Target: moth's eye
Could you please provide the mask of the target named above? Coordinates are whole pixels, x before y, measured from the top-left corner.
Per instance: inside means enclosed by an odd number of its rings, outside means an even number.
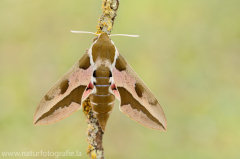
[[[96,69],[93,73],[93,77],[96,77]]]

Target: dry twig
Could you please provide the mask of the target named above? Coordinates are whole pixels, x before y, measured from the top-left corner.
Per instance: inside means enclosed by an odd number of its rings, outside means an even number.
[[[85,115],[87,123],[88,123],[87,136],[87,140],[88,144],[87,153],[92,159],[105,159],[104,154],[104,150],[102,145],[102,141],[104,132],[103,132],[97,119],[92,110],[89,98],[87,98],[83,103],[83,111]],[[103,14],[100,16],[97,27],[97,34],[104,32],[106,32],[109,36],[111,32],[112,31],[115,18],[117,15],[116,13],[118,9],[119,5],[119,0],[102,0],[102,6]]]

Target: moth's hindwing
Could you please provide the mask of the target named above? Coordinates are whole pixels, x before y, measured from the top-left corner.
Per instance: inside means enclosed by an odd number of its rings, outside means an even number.
[[[120,54],[119,54],[116,60],[116,64],[114,68],[113,69],[113,78],[117,89],[120,95],[120,110],[134,120],[143,125],[150,128],[165,131],[167,128],[167,123],[165,115],[163,110],[161,106],[150,90],[138,76],[130,66]]]
[[[84,99],[82,98],[83,94],[85,98],[90,94],[85,91],[91,79],[93,73],[93,69],[90,63],[90,58],[88,54],[89,53],[85,53],[79,61],[60,79],[48,92],[41,101],[38,106],[35,113],[34,118],[34,125],[39,125],[50,124],[58,121],[69,116],[70,115],[81,108],[81,104]]]

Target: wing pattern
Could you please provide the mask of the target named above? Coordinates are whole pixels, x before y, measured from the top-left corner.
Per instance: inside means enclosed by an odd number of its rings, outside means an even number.
[[[58,121],[69,116],[70,115],[81,108],[81,104],[84,99],[81,99],[91,79],[93,73],[93,69],[90,63],[90,58],[88,52],[82,56],[82,57],[52,88],[51,88],[41,101],[38,106],[35,113],[34,120],[34,125],[39,125],[50,124]],[[85,99],[88,95],[84,95]]]
[[[121,55],[119,54],[116,60],[116,64],[114,68],[113,69],[113,78],[117,89],[120,95],[120,110],[134,120],[143,125],[153,129],[156,129],[165,131],[167,127],[167,124],[165,115],[161,106],[157,100],[149,89],[139,77]]]

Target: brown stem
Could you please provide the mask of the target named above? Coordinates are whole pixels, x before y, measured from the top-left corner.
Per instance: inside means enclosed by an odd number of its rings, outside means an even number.
[[[97,119],[92,110],[89,98],[87,98],[83,103],[83,111],[86,118],[86,122],[88,123],[87,136],[87,140],[88,144],[87,153],[91,158],[92,159],[105,159],[104,154],[104,149],[102,144],[103,142],[103,136],[104,132],[103,132]],[[119,6],[119,0],[102,0],[102,6],[103,14],[100,16],[97,27],[97,34],[104,32],[106,32],[109,36],[113,28],[114,21],[117,15],[117,11]]]
[[[86,122],[88,123],[87,134],[87,140],[88,144],[87,153],[92,159],[105,159],[104,156],[104,150],[102,144],[102,140],[104,132],[102,130],[97,119],[92,110],[89,98],[87,98],[83,103],[83,111],[86,118]]]

